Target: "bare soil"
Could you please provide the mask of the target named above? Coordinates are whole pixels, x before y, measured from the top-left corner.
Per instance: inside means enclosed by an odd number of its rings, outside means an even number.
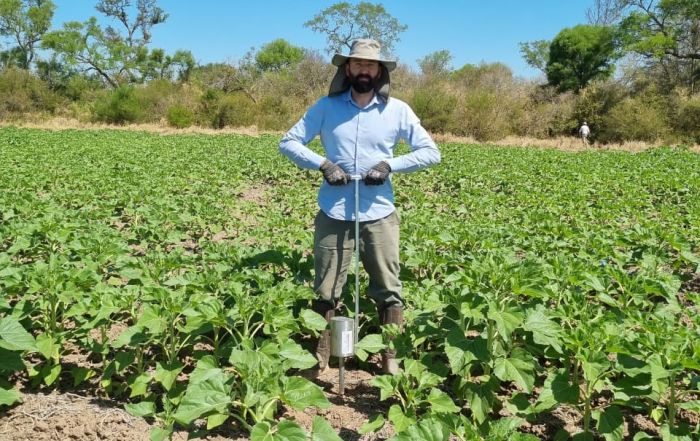
[[[158,425],[154,422],[131,416],[117,402],[86,395],[84,390],[77,393],[58,390],[47,392],[23,391],[21,404],[0,413],[0,441],[49,441],[66,440],[75,441],[118,440],[149,441],[149,431]],[[393,430],[388,424],[376,433],[360,435],[357,430],[375,414],[387,412],[390,403],[380,402],[378,390],[370,385],[372,374],[365,371],[351,369],[346,371],[346,386],[344,395],[338,395],[338,369],[330,368],[313,380],[326,391],[327,397],[332,404],[329,409],[309,409],[302,411],[283,409],[279,418],[294,420],[310,432],[314,416],[319,415],[326,419],[345,441],[366,441],[383,440],[394,435]],[[243,441],[249,438],[235,425],[225,424],[219,428],[201,436],[193,432],[179,431],[174,435],[173,440],[201,439],[207,441]]]

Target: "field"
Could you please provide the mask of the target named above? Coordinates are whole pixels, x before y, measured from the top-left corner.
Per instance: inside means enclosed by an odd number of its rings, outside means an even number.
[[[682,149],[658,148],[635,154],[616,151],[565,152],[549,149],[442,144],[443,163],[430,170],[393,177],[401,219],[402,278],[408,303],[405,330],[379,327],[374,306],[363,300],[359,350],[349,365],[351,381],[346,398],[336,395],[334,372],[318,380],[308,374],[315,364],[309,338],[325,326],[322,318],[309,310],[313,263],[311,251],[319,173],[299,170],[277,152],[278,136],[160,135],[129,131],[1,128],[0,141],[0,439],[138,439],[184,438],[275,440],[412,440],[566,440],[694,440],[700,435],[700,155]],[[108,433],[93,430],[71,435],[66,409],[75,409],[84,398],[111,410],[92,419],[114,418]],[[402,359],[402,372],[392,377],[379,374],[376,354],[390,341]],[[59,426],[51,414],[62,415]]]

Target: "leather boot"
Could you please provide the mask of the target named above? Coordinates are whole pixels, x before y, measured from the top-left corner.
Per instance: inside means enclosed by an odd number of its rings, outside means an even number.
[[[395,324],[399,326],[403,325],[403,309],[401,305],[391,305],[381,310],[380,315],[381,323],[382,325],[391,324]],[[382,355],[382,367],[384,373],[393,375],[399,372],[398,362],[396,360],[396,351],[393,349],[386,348]]]
[[[331,340],[330,329],[327,328],[320,333],[317,344],[315,354],[319,364],[318,369],[319,373],[320,373],[326,370],[328,366],[331,353]],[[335,315],[335,311],[334,307],[331,303],[323,301],[314,301],[312,307],[313,310],[324,317],[329,324],[331,319]]]

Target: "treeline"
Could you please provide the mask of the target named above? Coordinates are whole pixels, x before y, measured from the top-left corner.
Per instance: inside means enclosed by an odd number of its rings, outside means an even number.
[[[195,125],[214,128],[255,126],[264,130],[287,130],[317,98],[325,94],[335,69],[321,53],[292,45],[284,40],[274,40],[250,52],[238,62],[197,65],[191,53],[182,50],[171,55],[149,46],[152,27],[167,20],[167,14],[152,0],[99,0],[96,10],[120,23],[123,29],[102,28],[96,19],[64,24],[62,30],[48,31],[54,6],[49,0],[0,0],[0,35],[15,35],[15,46],[0,54],[0,119],[63,117],[114,124],[157,123],[183,128]],[[623,56],[614,40],[621,39],[612,26],[590,25],[565,30],[551,42],[522,43],[521,49],[528,63],[543,70],[547,80],[528,80],[516,77],[506,65],[498,63],[452,67],[450,52],[442,50],[424,56],[417,71],[401,64],[392,74],[392,95],[409,102],[430,132],[470,137],[480,141],[498,140],[511,135],[540,138],[574,135],[583,120],[591,126],[594,140],[603,143],[636,140],[671,143],[700,143],[700,95],[694,91],[699,71],[693,63],[670,62],[668,57],[648,58],[643,62],[619,62],[616,76],[610,64]],[[321,12],[305,25],[329,28],[326,22],[343,14],[355,13],[351,4],[339,3]],[[584,68],[566,64],[586,57],[570,51],[567,44],[580,51],[583,45],[577,38],[585,43],[596,42],[595,47],[582,49],[595,54],[601,65],[586,64],[587,75],[578,74]],[[366,16],[355,18],[363,23],[390,17],[380,5],[360,3]],[[377,35],[388,48],[397,35]],[[36,55],[39,46],[51,55],[43,60]],[[336,45],[328,47],[328,52],[346,50]],[[406,28],[394,22],[395,33]]]

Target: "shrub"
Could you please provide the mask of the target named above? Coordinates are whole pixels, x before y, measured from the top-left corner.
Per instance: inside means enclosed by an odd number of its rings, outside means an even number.
[[[211,124],[213,128],[234,127],[247,127],[255,124],[256,113],[255,108],[255,103],[249,98],[241,93],[234,93],[221,96],[216,102],[214,107],[210,108],[211,116]],[[206,100],[208,100],[210,106],[214,97],[210,95],[205,95]]]
[[[277,96],[266,96],[259,102],[259,113],[258,126],[263,129],[270,130],[286,130],[294,124],[294,113],[289,103],[283,97]]]
[[[453,115],[457,102],[457,98],[453,95],[435,86],[434,87],[426,86],[414,90],[412,98],[410,101],[413,109],[416,114],[421,120],[422,125],[429,131],[440,133],[446,133],[453,124]]]
[[[141,106],[136,96],[132,87],[126,86],[120,86],[120,87],[108,93],[96,102],[93,112],[95,120],[113,124],[121,124],[137,122],[141,120],[143,113]]]
[[[595,81],[591,83],[576,96],[572,118],[569,127],[569,135],[576,135],[581,124],[586,121],[592,130],[591,137],[592,140],[600,140],[605,138],[605,134],[616,130],[610,128],[611,124],[618,124],[609,118],[609,114],[615,106],[619,105],[628,95],[626,88],[616,81],[609,80],[607,81]]]
[[[638,140],[652,142],[665,139],[670,133],[666,110],[658,97],[646,95],[644,96],[627,98],[613,107],[608,116],[605,127],[599,139],[604,142],[617,142]]]
[[[510,133],[509,126],[510,110],[501,97],[497,93],[481,89],[472,92],[462,99],[456,111],[453,134],[471,136],[480,141],[488,141],[502,139]]]
[[[170,107],[167,112],[167,121],[170,126],[182,129],[182,128],[186,128],[192,125],[194,121],[194,114],[191,110],[184,106],[176,104]]]
[[[54,112],[58,106],[59,101],[59,97],[49,89],[47,84],[27,70],[12,67],[4,70],[0,73],[0,117],[4,118],[13,115],[20,115],[33,112],[38,112],[43,111]]]
[[[677,117],[674,124],[675,128],[681,136],[695,143],[700,143],[700,94],[693,97],[680,103],[680,106]]]

